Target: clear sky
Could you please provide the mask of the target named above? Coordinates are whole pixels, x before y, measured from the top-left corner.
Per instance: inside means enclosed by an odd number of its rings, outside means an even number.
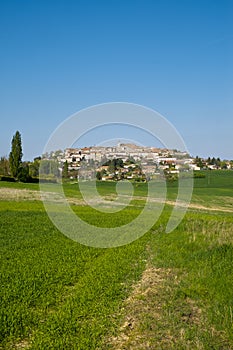
[[[233,160],[233,0],[227,0],[57,0],[0,0],[0,111],[1,119],[0,156],[9,155],[11,139],[17,129],[22,133],[24,160],[30,160],[41,154],[47,140],[55,128],[66,118],[79,110],[99,103],[117,101],[137,103],[154,109],[167,118],[177,129],[183,137],[192,156],[217,156]]]

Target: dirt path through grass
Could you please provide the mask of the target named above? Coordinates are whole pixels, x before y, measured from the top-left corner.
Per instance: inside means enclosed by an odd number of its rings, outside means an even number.
[[[197,306],[196,302],[188,297],[184,299],[177,297],[177,291],[182,278],[182,273],[178,269],[164,268],[156,268],[149,264],[143,274],[141,280],[135,285],[131,294],[125,302],[121,311],[122,322],[118,330],[118,334],[106,340],[106,348],[114,350],[160,350],[177,349],[198,350],[214,348],[219,349],[231,349],[230,345],[225,341],[221,332],[217,332],[213,326],[208,324],[205,313],[206,311]]]
[[[41,200],[41,195],[40,191],[34,190],[25,189],[7,188],[0,188],[0,200],[14,200],[18,201],[27,200]],[[197,203],[190,203],[188,208],[192,209],[212,211],[219,211],[233,213],[233,208],[226,207],[221,205],[216,206],[216,203],[210,203],[209,206],[201,205]],[[86,205],[85,201],[81,199],[73,197],[67,197],[68,203],[76,205]],[[166,204],[174,206],[176,205],[183,207],[187,204],[180,202],[176,203],[175,201],[166,200]],[[105,196],[104,199],[109,199],[109,206],[120,205],[120,203],[115,203],[112,200],[112,195],[108,196]],[[137,201],[144,201],[146,197],[140,196],[134,196],[133,199]],[[56,201],[62,201],[62,197],[58,194],[56,194]],[[99,200],[100,205],[102,200],[94,198],[92,202],[96,204]],[[154,202],[158,202],[161,200],[159,199],[153,199]],[[230,203],[233,207],[233,198],[232,197],[232,202]],[[229,198],[226,204],[229,205]],[[47,192],[48,197],[50,194],[50,192]],[[44,192],[43,195],[47,195]]]

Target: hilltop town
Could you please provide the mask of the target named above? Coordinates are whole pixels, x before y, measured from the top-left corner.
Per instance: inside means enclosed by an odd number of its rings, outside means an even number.
[[[56,159],[59,164],[59,168],[64,177],[74,179],[89,179],[96,178],[103,181],[110,180],[133,179],[139,181],[146,181],[151,179],[162,172],[171,178],[175,179],[178,173],[182,171],[209,169],[231,169],[233,166],[232,161],[222,161],[218,158],[209,158],[205,160],[198,157],[194,158],[190,156],[187,152],[183,152],[176,150],[171,150],[164,148],[147,147],[128,143],[119,143],[118,145],[112,146],[95,146],[79,148],[68,148],[63,151],[57,151],[42,155],[42,160],[47,160]]]
[[[184,151],[172,149],[142,146],[131,143],[118,143],[117,145],[105,146],[93,146],[77,148],[67,148],[64,150],[55,150],[37,157],[32,161],[22,161],[22,145],[21,134],[17,131],[12,140],[12,149],[9,158],[5,157],[0,157],[0,180],[7,181],[38,182],[40,173],[40,178],[49,181],[55,181],[58,177],[69,180],[81,180],[96,179],[104,181],[113,180],[117,181],[126,179],[136,181],[148,181],[159,176],[166,176],[167,179],[176,180],[180,172],[187,173],[191,171],[223,169],[233,169],[233,160],[220,160],[220,158],[210,158],[204,159],[197,156],[194,158]]]

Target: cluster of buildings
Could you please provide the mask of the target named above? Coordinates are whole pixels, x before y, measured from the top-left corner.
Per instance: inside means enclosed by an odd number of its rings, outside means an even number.
[[[122,159],[125,163],[129,158],[133,158],[136,162],[142,159],[146,159],[148,161],[156,161],[159,155],[166,157],[170,155],[170,151],[166,149],[161,149],[150,147],[144,147],[133,144],[119,144],[115,146],[106,146],[108,147],[99,146],[85,147],[80,149],[74,148],[67,148],[65,151],[65,159],[69,162],[78,161],[78,162],[84,158],[87,161],[92,160],[96,162],[101,162],[105,159],[110,160],[108,159],[118,158]]]
[[[69,174],[73,177],[80,177],[92,178],[94,174],[93,168],[98,174],[99,178],[103,180],[120,179],[124,178],[129,179],[135,178],[144,180],[152,177],[157,174],[159,170],[163,170],[167,169],[170,173],[178,173],[181,167],[188,169],[193,160],[189,156],[186,152],[171,151],[171,150],[152,147],[147,147],[126,143],[121,143],[115,146],[96,146],[80,148],[67,148],[64,153],[62,158],[60,158],[61,163],[68,163]],[[114,170],[107,162],[115,160],[113,159],[121,159],[123,164],[116,166]]]
[[[68,148],[63,152],[56,152],[56,159],[59,160],[61,173],[63,171],[65,162],[68,170],[68,177],[73,178],[81,178],[90,179],[96,177],[103,180],[135,179],[147,180],[163,172],[176,176],[180,171],[201,170],[203,166],[207,169],[217,169],[218,165],[210,161],[205,161],[197,157],[193,158],[186,152],[152,147],[148,147],[127,143],[119,143],[118,145],[110,146],[95,146],[79,148]],[[231,168],[232,164],[228,163],[225,167]],[[122,160],[119,164],[113,160]]]

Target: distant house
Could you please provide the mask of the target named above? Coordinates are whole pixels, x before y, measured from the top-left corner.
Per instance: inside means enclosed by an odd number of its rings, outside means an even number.
[[[201,168],[195,164],[189,164],[190,169],[195,170],[200,170]]]

